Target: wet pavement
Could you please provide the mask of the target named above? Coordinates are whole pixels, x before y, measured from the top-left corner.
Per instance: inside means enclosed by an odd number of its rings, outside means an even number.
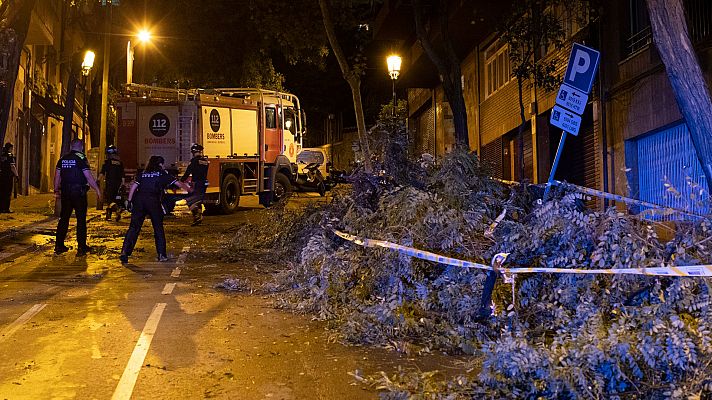
[[[391,373],[399,366],[417,368],[420,362],[382,349],[349,347],[334,342],[324,323],[273,308],[271,299],[262,295],[216,289],[216,285],[229,277],[244,278],[256,275],[254,262],[228,263],[210,257],[233,227],[265,212],[254,197],[242,197],[241,209],[233,215],[209,215],[200,227],[191,227],[188,210],[179,207],[177,218],[166,221],[170,262],[156,263],[151,224],[146,221],[130,264],[122,266],[117,257],[128,225],[128,217],[117,223],[103,220],[95,209],[89,227],[89,242],[97,251],[85,257],[76,257],[74,250],[60,256],[52,256],[55,221],[41,211],[14,226],[11,235],[0,236],[0,355],[0,399],[124,399],[161,398],[288,399],[377,399],[377,391],[356,381],[349,373],[360,370],[367,374],[382,370]],[[289,203],[292,208],[324,199],[303,194]],[[3,233],[10,232],[2,222]],[[67,244],[75,245],[71,236]]]

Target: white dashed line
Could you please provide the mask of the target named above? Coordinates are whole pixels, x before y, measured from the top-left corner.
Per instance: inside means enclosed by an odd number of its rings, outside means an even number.
[[[137,379],[146,356],[162,314],[166,307],[166,303],[157,303],[154,307],[139,338],[132,354],[113,395],[111,400],[130,399]]]
[[[164,295],[170,295],[173,291],[176,285],[176,283],[167,283],[164,287],[164,288],[161,294]]]
[[[41,311],[48,304],[36,304],[33,306],[16,320],[1,331],[0,332],[0,343],[6,340],[14,333],[24,324]]]
[[[182,250],[180,255],[178,257],[176,264],[184,264],[190,250],[190,246],[184,246]]]
[[[180,276],[181,270],[180,266],[184,264],[189,252],[190,248],[190,246],[184,246],[176,262],[177,265],[175,269],[171,272],[171,277],[176,278]]]

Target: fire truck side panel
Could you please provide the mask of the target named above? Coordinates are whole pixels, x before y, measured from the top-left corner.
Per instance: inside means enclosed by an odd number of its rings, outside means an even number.
[[[137,155],[139,167],[143,168],[151,155],[160,155],[164,157],[166,168],[175,167],[178,159],[177,142],[178,138],[177,132],[179,117],[178,106],[174,104],[157,106],[153,105],[139,105],[138,110],[138,148]]]
[[[138,162],[136,153],[137,145],[137,110],[136,103],[132,102],[117,102],[118,124],[117,141],[116,145],[119,150],[122,161],[127,170],[135,170],[138,166]]]
[[[209,159],[210,162],[208,170],[208,177],[209,186],[205,193],[219,193],[221,184],[221,160],[217,159]]]
[[[257,110],[251,109],[231,109],[232,154],[239,156],[259,156],[259,142],[258,125]]]
[[[229,157],[232,153],[232,146],[230,134],[230,109],[222,107],[203,106],[201,118],[202,120],[202,144],[204,147],[204,155],[210,158]]]

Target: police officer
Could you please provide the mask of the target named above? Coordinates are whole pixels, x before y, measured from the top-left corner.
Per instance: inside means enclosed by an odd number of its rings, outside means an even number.
[[[70,250],[64,244],[68,229],[70,216],[74,210],[77,221],[76,233],[78,246],[77,256],[84,256],[92,249],[86,244],[87,232],[86,218],[87,212],[87,198],[88,184],[97,194],[98,201],[102,202],[102,196],[98,185],[91,173],[84,150],[84,142],[80,139],[73,139],[70,145],[70,152],[60,158],[57,163],[54,181],[55,197],[61,198],[61,207],[60,218],[58,222],[56,235],[55,254],[60,254]]]
[[[121,217],[121,209],[118,204],[117,200],[117,196],[124,180],[124,168],[118,154],[118,149],[113,145],[109,145],[106,149],[107,158],[104,163],[100,171],[100,176],[103,176],[105,180],[104,197],[109,204],[106,211],[106,221],[110,220],[113,212],[116,212],[116,220],[119,221]]]
[[[6,143],[0,155],[0,213],[11,213],[10,206],[11,198],[15,182],[15,180],[18,176],[15,162],[15,158],[12,152],[13,145],[10,143]]]
[[[203,146],[199,144],[193,144],[191,147],[191,152],[193,156],[190,163],[181,179],[184,182],[188,177],[192,175],[193,189],[193,193],[186,198],[186,202],[193,216],[193,221],[192,226],[199,225],[202,221],[202,205],[208,184],[207,177],[209,165],[208,158],[203,155]]]
[[[135,181],[131,185],[128,196],[128,209],[132,212],[130,225],[125,237],[119,258],[123,264],[128,263],[128,259],[131,255],[137,240],[144,221],[147,215],[151,220],[153,228],[158,262],[168,261],[166,246],[166,241],[163,224],[164,211],[161,204],[161,198],[166,188],[174,184],[190,192],[190,187],[177,179],[164,170],[163,165],[165,161],[162,156],[152,156],[149,161],[144,171],[138,174]]]

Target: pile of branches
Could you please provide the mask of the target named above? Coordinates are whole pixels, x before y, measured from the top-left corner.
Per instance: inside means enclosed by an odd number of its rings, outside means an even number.
[[[507,266],[575,268],[629,268],[712,263],[711,223],[705,219],[678,225],[671,240],[659,239],[655,223],[611,209],[599,213],[581,207],[582,195],[561,190],[548,202],[536,201],[539,194],[534,187],[505,185],[492,179],[473,154],[457,149],[435,166],[428,157],[414,162],[396,158],[397,166],[383,158],[378,165],[382,175],[354,175],[352,188],[335,196],[331,205],[312,209],[296,218],[288,233],[274,240],[274,248],[291,248],[295,260],[275,277],[268,289],[279,294],[279,305],[331,321],[346,342],[384,346],[408,353],[426,353],[434,350],[471,355],[471,365],[467,373],[450,382],[433,382],[434,374],[400,374],[371,380],[386,390],[385,398],[577,398],[685,398],[690,395],[702,396],[712,385],[712,316],[709,279],[614,275],[528,274],[516,276],[513,284],[497,281],[492,301],[482,297],[486,275],[483,271],[447,266],[413,258],[387,249],[364,248],[334,236],[334,228],[362,237],[389,241],[449,256],[487,264],[496,253],[509,252]]]

